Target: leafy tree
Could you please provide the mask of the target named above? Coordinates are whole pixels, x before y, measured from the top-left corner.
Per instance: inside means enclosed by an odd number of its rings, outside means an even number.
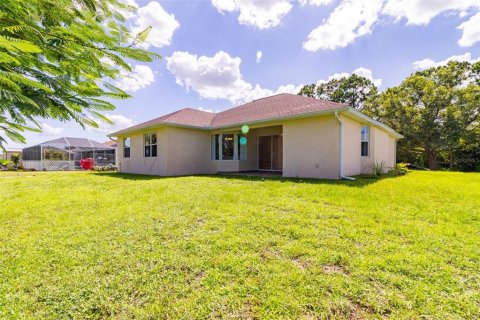
[[[364,109],[369,100],[373,99],[378,93],[378,89],[372,81],[364,77],[354,74],[350,75],[350,76],[337,79],[333,79],[326,82],[323,82],[316,85],[314,84],[306,85],[300,90],[299,95],[332,101],[347,104],[358,110]]]
[[[149,28],[136,35],[131,35],[125,24],[124,14],[135,9],[117,0],[1,0],[0,5],[0,148],[7,137],[15,141],[24,142],[23,130],[41,130],[34,118],[50,118],[63,121],[74,120],[82,126],[98,126],[96,120],[108,121],[101,112],[115,108],[109,99],[124,99],[130,97],[127,93],[114,86],[110,81],[131,70],[128,60],[148,62],[160,56],[154,53],[139,49],[137,45],[147,39]]]
[[[18,163],[19,163],[21,159],[21,155],[17,153],[15,153],[11,155],[11,160],[16,168],[17,166],[18,168]]]
[[[406,138],[399,141],[399,159],[409,161],[415,158],[426,162],[431,169],[437,169],[440,156],[453,167],[453,155],[460,145],[471,132],[478,130],[480,113],[480,88],[476,71],[477,66],[466,62],[451,62],[447,65],[418,72],[408,77],[397,87],[388,89],[380,94],[372,109],[375,117],[402,133]],[[424,158],[418,158],[420,150],[423,154]]]

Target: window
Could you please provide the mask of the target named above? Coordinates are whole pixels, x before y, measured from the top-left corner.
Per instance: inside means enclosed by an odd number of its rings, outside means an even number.
[[[234,140],[234,135],[232,134],[223,134],[222,137],[222,160],[233,160],[234,158],[234,145],[235,147]]]
[[[144,156],[147,157],[157,157],[157,137],[155,133],[151,134],[145,134],[144,137]]]
[[[123,154],[124,158],[129,158],[130,156],[130,137],[128,137],[123,139]]]
[[[238,158],[240,160],[247,160],[247,140],[246,136],[238,136]]]
[[[247,142],[246,137],[235,134],[218,134],[212,135],[211,148],[211,160],[246,160],[246,144]]]
[[[361,156],[368,157],[369,155],[369,127],[367,126],[363,126],[361,129]]]

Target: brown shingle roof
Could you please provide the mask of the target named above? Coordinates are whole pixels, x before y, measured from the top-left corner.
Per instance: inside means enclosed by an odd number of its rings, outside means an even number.
[[[291,94],[284,93],[260,99],[217,113],[212,113],[190,108],[186,108],[134,126],[111,134],[109,136],[115,136],[119,134],[157,125],[162,124],[173,124],[190,126],[202,128],[211,128],[243,124],[244,123],[260,121],[318,112],[346,107],[345,105],[338,103]]]
[[[212,121],[212,120],[216,113],[207,112],[195,109],[189,108],[185,108],[166,115],[150,120],[128,128],[117,132],[112,135],[124,132],[125,131],[132,131],[143,128],[150,127],[154,125],[167,123],[174,124],[190,126],[201,127],[208,127]]]
[[[225,126],[244,123],[285,117],[322,111],[324,110],[345,107],[345,105],[333,102],[322,100],[291,94],[284,93],[256,100],[237,107],[232,108],[216,114],[211,124],[212,127]]]

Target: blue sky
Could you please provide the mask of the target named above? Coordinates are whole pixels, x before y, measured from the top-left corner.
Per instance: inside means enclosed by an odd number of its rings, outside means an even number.
[[[162,55],[163,59],[150,63],[132,63],[135,72],[128,77],[116,80],[116,84],[133,94],[133,99],[115,102],[117,110],[107,113],[116,125],[102,124],[100,129],[82,129],[76,123],[41,120],[44,133],[25,133],[29,145],[63,136],[87,137],[105,142],[107,133],[186,107],[200,108],[211,111],[220,111],[265,96],[281,92],[296,93],[302,84],[315,83],[355,72],[370,78],[383,89],[397,85],[408,75],[418,70],[444,63],[450,59],[474,61],[480,58],[480,1],[474,0],[233,0],[163,1],[127,0],[138,8],[137,14],[130,14],[126,24],[135,32],[150,25],[154,28],[145,47]],[[11,142],[6,148],[23,146]]]

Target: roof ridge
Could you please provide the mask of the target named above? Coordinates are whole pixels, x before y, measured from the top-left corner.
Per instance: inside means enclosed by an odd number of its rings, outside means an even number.
[[[270,96],[266,96],[261,98],[255,99],[254,99],[250,102],[253,102],[261,100],[268,98],[270,98],[281,95],[285,95],[288,94],[292,95],[294,94],[286,93],[278,93]]]
[[[260,98],[252,100],[253,101],[246,102],[240,105],[232,107],[228,109],[227,109],[215,114],[223,114],[223,113],[237,109],[252,103],[262,100],[274,97],[283,95],[298,96],[298,95],[287,93],[280,93]],[[320,99],[314,99],[317,100],[322,100]]]

